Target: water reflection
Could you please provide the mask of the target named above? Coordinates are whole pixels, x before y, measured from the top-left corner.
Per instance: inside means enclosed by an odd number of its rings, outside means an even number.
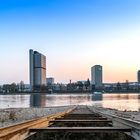
[[[30,107],[40,107],[41,105],[41,99],[42,99],[40,94],[31,94],[30,99]]]
[[[103,100],[103,94],[95,94],[91,95],[92,102],[93,101],[99,101]]]
[[[112,108],[122,110],[138,111],[140,110],[140,101],[139,97],[140,95],[138,94],[105,94],[103,97],[103,99],[102,106],[108,108]]]
[[[21,108],[25,107],[25,108],[30,106],[29,103],[29,101],[30,95],[0,95],[0,108]]]
[[[136,111],[140,110],[140,94],[97,94],[65,94],[61,95],[53,94],[52,95],[42,94],[42,95],[38,93],[39,94],[23,95],[0,95],[0,108],[11,108],[30,107],[40,107],[57,106],[76,105],[96,105],[105,107],[109,108],[113,108],[121,110],[129,110]]]
[[[33,107],[40,107],[53,106],[57,106],[72,105],[82,104],[86,102],[89,102],[91,100],[91,96],[86,94],[84,95],[79,95],[71,94],[65,95],[67,94],[61,95],[47,95],[35,94],[31,94],[30,101],[30,106]]]

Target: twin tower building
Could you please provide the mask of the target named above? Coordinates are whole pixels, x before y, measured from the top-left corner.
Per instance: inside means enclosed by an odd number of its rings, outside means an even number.
[[[46,56],[45,56],[42,54],[36,51],[30,50],[29,51],[30,70],[30,84],[31,90],[32,90],[38,87],[39,88],[41,87],[39,86],[46,85],[47,81],[46,83]]]
[[[30,49],[29,52],[30,69],[30,84],[31,90],[33,90],[37,87],[40,88],[40,86],[45,85],[47,84],[46,77],[46,56],[36,51],[34,51]],[[96,86],[95,87],[95,88],[99,88],[102,87],[102,66],[98,65],[96,65],[91,68],[91,84]]]

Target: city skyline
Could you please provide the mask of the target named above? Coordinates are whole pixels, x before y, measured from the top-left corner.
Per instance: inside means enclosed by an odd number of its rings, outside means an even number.
[[[0,32],[1,30],[0,39],[0,60],[1,58],[0,84],[18,82],[22,80],[26,83],[29,83],[29,74],[28,51],[31,48],[43,53],[47,59],[47,77],[54,77],[56,82],[67,83],[71,80],[73,81],[84,80],[91,77],[90,72],[91,66],[99,64],[103,66],[103,82],[125,82],[126,80],[133,81],[137,81],[137,72],[140,68],[140,58],[139,54],[140,46],[140,42],[139,38],[140,34],[140,1],[134,0],[105,0],[107,1],[101,0],[98,1],[94,0],[67,0],[69,1],[61,0],[37,0],[33,1],[21,0],[20,2],[16,0],[6,0],[0,2]]]

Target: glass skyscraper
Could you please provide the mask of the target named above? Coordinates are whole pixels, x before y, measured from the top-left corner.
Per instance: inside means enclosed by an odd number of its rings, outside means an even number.
[[[140,70],[138,70],[137,75],[137,82],[139,82],[140,84]]]
[[[92,67],[91,70],[91,84],[96,86],[95,87],[95,88],[99,88],[102,87],[102,66],[100,65],[96,65]]]
[[[33,87],[38,86],[46,85],[46,56],[45,56],[42,54],[36,51],[30,50],[29,51],[30,67],[30,86],[32,91],[33,89]]]

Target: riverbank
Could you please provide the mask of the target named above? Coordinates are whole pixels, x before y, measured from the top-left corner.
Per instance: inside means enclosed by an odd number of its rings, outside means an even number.
[[[77,94],[81,95],[81,94],[85,95],[88,94],[92,95],[97,94],[139,94],[140,96],[140,92],[138,91],[133,92],[135,91],[127,91],[119,92],[121,91],[116,92],[118,91],[110,92],[93,92],[87,91],[89,92],[56,92],[52,93],[42,92],[41,93],[37,92],[24,92],[18,93],[20,92],[16,93],[0,93],[0,95],[32,95],[36,94],[43,95],[72,95],[70,94],[74,95],[78,95]]]
[[[49,116],[49,115],[64,111],[68,110],[69,109],[73,107],[71,106],[63,106],[59,107],[55,107],[39,108],[14,108],[4,109],[0,109],[0,128],[16,124],[21,123],[26,121],[35,119],[41,117],[45,116]],[[115,115],[116,116],[125,118],[131,120],[136,121],[140,123],[140,111],[120,111],[115,109],[99,107],[93,106],[89,106],[90,109],[94,111],[97,110],[105,114]]]
[[[16,108],[4,109],[0,109],[0,128],[9,126],[20,123],[30,120],[45,116],[50,116],[48,115],[54,114],[56,113],[65,111],[73,107],[71,106],[62,106],[60,107],[55,107],[39,108]]]

